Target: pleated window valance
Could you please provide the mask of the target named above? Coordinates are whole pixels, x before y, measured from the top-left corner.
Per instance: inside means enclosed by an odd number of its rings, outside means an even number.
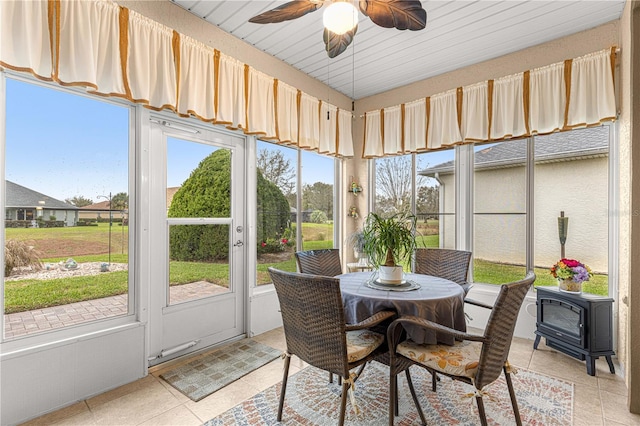
[[[614,84],[615,47],[525,72],[454,89],[404,104],[365,113],[363,158],[371,158],[441,149],[460,144],[503,140],[537,134],[544,134],[602,123],[616,119],[616,108]]]
[[[55,81],[62,85],[83,87],[96,95],[121,97],[154,110],[170,110],[182,116],[192,116],[207,122],[219,124],[267,139],[334,156],[353,157],[351,111],[345,111],[302,92],[206,45],[108,0],[41,0],[37,1],[0,1],[0,67],[32,74],[42,80]]]

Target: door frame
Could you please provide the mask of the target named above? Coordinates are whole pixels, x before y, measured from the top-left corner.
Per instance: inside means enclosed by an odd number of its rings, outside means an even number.
[[[140,202],[146,206],[145,213],[141,219],[141,245],[147,248],[146,264],[141,266],[141,275],[147,275],[148,288],[140,290],[147,306],[142,306],[140,312],[141,320],[147,321],[147,336],[146,349],[148,365],[155,365],[190,353],[194,353],[230,341],[246,337],[249,332],[249,307],[250,287],[247,283],[251,274],[236,265],[248,264],[250,230],[247,213],[249,201],[246,174],[248,164],[247,158],[251,151],[248,137],[240,133],[162,113],[146,112],[140,122],[146,144],[140,148],[144,153],[141,165],[140,184],[147,187],[142,191],[147,197]],[[222,296],[216,296],[218,301],[227,298],[238,299],[233,308],[241,311],[234,317],[239,323],[235,332],[224,334],[214,339],[215,333],[202,339],[194,339],[186,338],[187,342],[173,342],[168,345],[164,321],[167,315],[174,315],[179,318],[192,308],[201,308],[215,302],[206,298],[169,306],[162,306],[165,299],[165,292],[158,292],[160,280],[165,287],[168,278],[167,247],[157,247],[158,233],[164,233],[164,241],[168,243],[168,235],[169,223],[165,214],[159,214],[158,211],[166,211],[166,166],[167,162],[166,137],[208,143],[216,147],[243,153],[241,159],[233,162],[237,166],[239,161],[243,170],[232,169],[232,179],[237,176],[243,176],[242,193],[234,206],[241,205],[236,216],[236,209],[232,207],[233,226],[230,230],[230,238],[236,239],[237,218],[245,230],[241,236],[245,244],[241,247],[232,247],[234,267],[230,265],[230,282],[235,283],[235,290]],[[154,127],[154,121],[167,122],[173,124],[164,129],[162,139],[156,138]],[[242,147],[238,150],[238,144],[222,140],[230,137],[237,140],[242,139]],[[180,350],[174,350],[196,340],[196,345],[187,346]],[[223,136],[216,141],[215,135],[209,138],[212,133]],[[206,137],[197,134],[192,131],[202,132]],[[157,172],[162,169],[162,178]],[[204,315],[214,315],[205,311]]]

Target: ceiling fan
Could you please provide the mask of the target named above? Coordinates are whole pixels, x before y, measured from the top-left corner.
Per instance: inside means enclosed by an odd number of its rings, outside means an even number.
[[[426,24],[427,14],[419,0],[293,0],[251,18],[249,22],[261,24],[277,23],[298,18],[315,11],[327,4],[324,14],[323,20],[325,28],[323,38],[328,56],[333,58],[344,52],[353,39],[357,30],[358,10],[353,4],[357,2],[361,12],[379,26],[386,28],[395,28],[399,30],[420,30],[425,28]]]

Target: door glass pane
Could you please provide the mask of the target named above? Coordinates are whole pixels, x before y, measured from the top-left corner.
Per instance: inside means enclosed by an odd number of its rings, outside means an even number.
[[[4,337],[9,339],[123,315],[129,313],[129,272],[130,267],[128,215],[129,191],[129,108],[97,99],[7,78],[6,85],[5,206]]]
[[[281,270],[296,272],[296,265],[294,255],[296,248],[296,219],[297,213],[296,204],[297,160],[298,150],[258,140],[257,172],[257,285],[269,284],[271,282],[268,272],[268,267],[272,266]]]
[[[302,203],[302,228],[303,250],[334,248],[334,167],[335,159],[305,151],[301,151],[302,157],[302,182],[303,186]]]
[[[473,246],[474,263],[473,268],[473,281],[492,284],[508,283],[523,278],[526,273],[526,166],[527,140],[517,140],[479,146],[474,149],[474,205]]]
[[[169,292],[168,305],[211,296],[229,291],[230,226],[226,224],[176,223],[175,219],[187,221],[196,218],[211,221],[226,219],[230,224],[231,206],[231,151],[205,144],[174,138],[167,138],[167,215],[169,222]]]
[[[170,241],[169,286],[169,301],[170,305],[228,292],[229,288],[229,225],[171,225],[169,229]]]
[[[416,155],[418,175],[416,182],[416,214],[418,218],[418,229],[425,247],[429,247],[455,249],[455,158],[453,149]]]
[[[594,274],[582,287],[582,291],[602,295],[608,295],[608,229],[609,219],[608,198],[609,171],[608,162],[610,126],[602,126],[535,137],[535,242],[536,286],[556,286],[558,281],[550,274],[549,268],[562,258],[562,248],[558,219],[563,213],[567,224],[566,235],[562,235],[564,242],[564,257],[577,260],[590,267]]]

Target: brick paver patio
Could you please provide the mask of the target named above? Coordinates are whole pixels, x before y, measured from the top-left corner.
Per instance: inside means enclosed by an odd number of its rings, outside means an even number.
[[[127,311],[127,294],[114,296],[42,309],[5,315],[5,339],[9,339],[50,330],[102,319],[125,315]],[[170,300],[173,304],[221,293],[226,292],[227,288],[210,283],[203,281],[170,287]]]

